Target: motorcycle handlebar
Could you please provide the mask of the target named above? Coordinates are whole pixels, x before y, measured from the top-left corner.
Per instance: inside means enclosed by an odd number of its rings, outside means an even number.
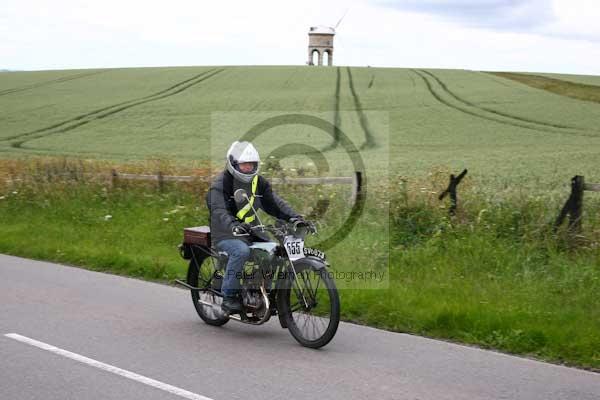
[[[257,230],[268,231],[276,235],[282,235],[288,232],[286,229],[275,225],[255,225],[250,227],[251,230]],[[296,221],[292,223],[293,229],[294,231],[300,228],[304,227],[308,228],[310,232],[314,234],[318,232],[314,223],[310,221],[301,221]],[[239,234],[233,233],[234,236],[250,236],[250,233]],[[281,225],[285,226],[285,223]]]

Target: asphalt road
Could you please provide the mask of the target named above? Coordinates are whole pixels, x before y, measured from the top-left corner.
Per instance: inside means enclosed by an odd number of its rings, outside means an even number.
[[[147,399],[174,399],[189,398],[221,400],[230,399],[421,399],[557,399],[600,400],[600,374],[554,365],[424,338],[342,323],[334,340],[321,350],[304,349],[274,320],[261,327],[248,326],[233,321],[221,328],[207,326],[197,317],[188,292],[174,287],[48,263],[0,255],[0,399]]]

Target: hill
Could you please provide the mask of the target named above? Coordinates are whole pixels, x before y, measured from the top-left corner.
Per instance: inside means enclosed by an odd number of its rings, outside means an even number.
[[[475,71],[337,67],[257,67],[195,67],[18,72],[0,76],[0,154],[4,157],[42,154],[127,160],[160,157],[185,162],[206,159],[219,161],[226,143],[248,128],[248,112],[257,120],[279,113],[313,113],[339,125],[368,159],[390,159],[372,164],[373,168],[390,170],[394,174],[409,175],[422,174],[440,165],[456,171],[466,167],[481,180],[503,183],[562,185],[576,172],[600,181],[600,173],[595,167],[600,161],[600,104],[575,99],[530,86],[505,77]],[[291,125],[277,131],[277,143],[285,141],[282,137],[307,139],[320,148],[325,148],[332,139],[307,126]],[[572,77],[568,81],[590,82],[593,77]],[[217,132],[215,125],[228,133]]]

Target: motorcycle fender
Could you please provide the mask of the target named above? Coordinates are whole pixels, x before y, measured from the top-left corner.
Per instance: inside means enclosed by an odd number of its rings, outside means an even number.
[[[324,261],[317,257],[313,256],[307,256],[297,260],[293,262],[294,267],[297,272],[303,271],[307,269],[312,269],[317,271],[320,270],[324,270],[328,264]]]

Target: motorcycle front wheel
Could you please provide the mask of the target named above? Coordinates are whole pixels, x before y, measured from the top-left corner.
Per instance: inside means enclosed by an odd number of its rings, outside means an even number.
[[[279,294],[282,298],[280,303],[288,329],[292,335],[301,345],[311,348],[319,348],[324,346],[332,340],[338,328],[340,317],[340,305],[339,296],[333,279],[328,273],[325,267],[321,268],[316,268],[310,265],[302,265],[301,261],[296,267],[297,272],[295,276],[291,271],[286,277],[282,290]]]

